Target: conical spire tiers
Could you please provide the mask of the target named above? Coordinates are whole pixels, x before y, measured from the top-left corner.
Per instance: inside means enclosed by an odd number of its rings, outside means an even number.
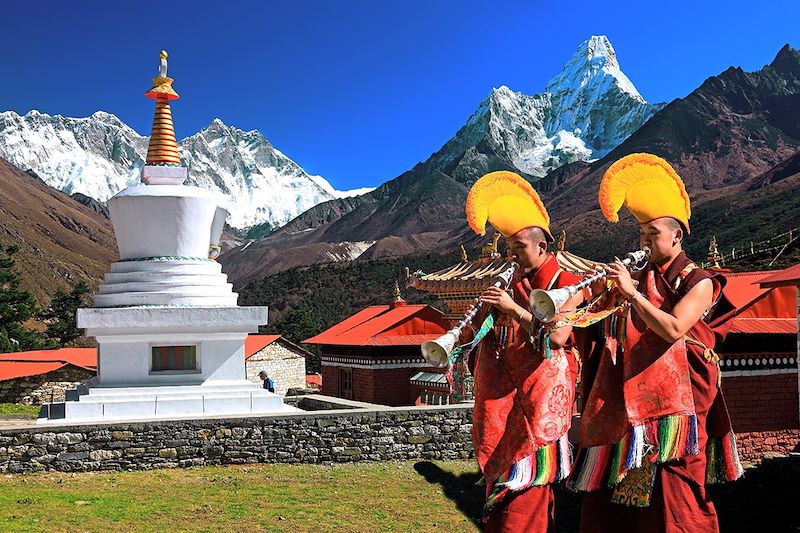
[[[180,161],[177,143],[175,135],[170,106],[166,97],[160,97],[156,99],[156,109],[149,142],[146,165],[159,164],[173,164],[180,165]]]
[[[172,87],[173,79],[167,76],[167,52],[163,50],[160,54],[160,62],[159,75],[153,79],[154,86],[144,95],[156,101],[156,106],[147,153],[146,163],[142,173],[142,181],[147,184],[182,184],[186,177],[186,168],[181,166],[179,153],[169,101],[178,99],[179,95]]]

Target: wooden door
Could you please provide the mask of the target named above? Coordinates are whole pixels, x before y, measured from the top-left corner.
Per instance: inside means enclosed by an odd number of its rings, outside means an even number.
[[[352,368],[339,368],[339,392],[338,396],[342,398],[352,400],[354,399],[353,391]]]

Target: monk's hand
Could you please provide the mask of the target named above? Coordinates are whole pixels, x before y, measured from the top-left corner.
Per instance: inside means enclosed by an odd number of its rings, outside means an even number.
[[[480,298],[482,302],[491,305],[503,313],[510,315],[515,317],[519,315],[519,306],[515,303],[509,294],[505,290],[495,287],[490,287],[482,293]]]
[[[635,296],[636,288],[634,284],[629,271],[621,261],[618,259],[613,263],[609,264],[607,270],[608,274],[608,278],[614,282],[619,292],[625,299],[629,300]]]

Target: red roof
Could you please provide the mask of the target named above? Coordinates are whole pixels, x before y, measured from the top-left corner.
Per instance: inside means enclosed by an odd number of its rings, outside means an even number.
[[[769,289],[761,288],[758,282],[768,274],[765,272],[744,272],[740,273],[724,273],[727,283],[724,289],[724,295],[738,310],[752,302],[757,298],[767,293]]]
[[[796,318],[735,318],[729,331],[729,333],[759,334],[764,333],[791,334],[796,334],[798,330]]]
[[[734,333],[764,334],[769,333],[784,333],[791,334],[797,332],[797,311],[795,301],[795,291],[793,287],[764,287],[763,282],[771,273],[763,271],[726,274],[728,282],[723,292],[725,296],[736,309],[725,318],[731,321],[729,332]]]
[[[799,263],[780,271],[778,271],[762,279],[760,283],[764,286],[768,287],[791,286],[800,285],[800,263]]]
[[[367,307],[319,334],[303,341],[310,344],[359,346],[371,345],[376,346],[416,345],[439,336],[449,329],[449,324],[441,312],[427,305],[379,305]]]
[[[60,362],[37,363],[33,362],[7,361],[0,361],[0,381],[43,374],[60,369],[67,364]]]
[[[96,372],[97,364],[97,353],[96,348],[61,348],[54,350],[43,350],[0,354],[0,381],[43,374],[59,369],[68,364]],[[279,335],[248,335],[245,341],[244,355],[246,359],[282,337]],[[302,352],[308,352],[284,339],[282,340]]]
[[[292,342],[280,335],[263,335],[251,334],[246,338],[245,345],[245,360],[247,360],[261,350],[273,343],[279,340],[290,348],[304,357],[307,357],[313,355],[308,350]]]
[[[55,350],[41,350],[0,354],[0,380],[6,380],[43,374],[57,370],[67,365],[71,365],[91,371],[96,371],[97,357],[96,348],[62,348]]]
[[[275,341],[279,339],[282,335],[251,335],[246,336],[244,349],[245,355],[245,359],[247,359]]]

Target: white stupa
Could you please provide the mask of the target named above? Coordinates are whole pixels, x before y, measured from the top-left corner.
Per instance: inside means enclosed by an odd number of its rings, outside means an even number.
[[[98,340],[98,375],[77,390],[69,392],[65,403],[50,405],[49,415],[39,422],[153,419],[200,416],[263,414],[295,409],[284,404],[281,397],[245,379],[244,339],[267,322],[267,307],[238,307],[237,297],[216,259],[227,210],[218,205],[212,192],[184,184],[188,172],[179,159],[169,101],[178,98],[167,75],[167,53],[162,51],[160,72],[147,96],[156,100],[156,111],[141,184],[125,189],[107,202],[121,258],[111,268],[94,299],[95,308],[78,309],[76,324]]]

